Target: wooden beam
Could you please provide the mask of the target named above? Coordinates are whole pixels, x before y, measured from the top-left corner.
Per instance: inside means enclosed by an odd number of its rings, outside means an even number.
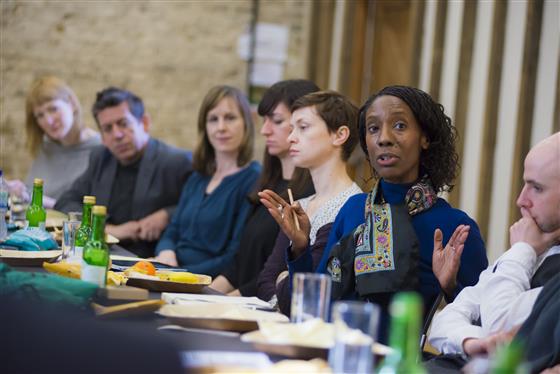
[[[470,86],[472,66],[472,61],[478,3],[478,1],[466,1],[464,5],[463,21],[461,35],[461,39],[459,63],[456,101],[455,108],[454,124],[457,131],[458,137],[456,144],[456,149],[459,156],[459,162],[462,164],[464,148],[464,142],[466,130],[468,125],[466,122],[469,104]],[[454,206],[459,206],[461,178],[461,173],[459,173],[455,181],[455,186],[449,196],[449,203]]]
[[[433,98],[435,100],[439,102],[441,76],[442,74],[442,66],[446,24],[447,16],[447,0],[442,0],[437,2],[435,29],[434,36],[433,51],[431,67],[431,75],[429,87],[429,93]]]
[[[340,87],[339,91],[353,100],[354,103],[359,106],[362,101],[361,93],[362,91],[364,63],[368,8],[374,4],[369,4],[368,0],[356,0],[346,3],[347,8],[343,45],[348,47],[342,51],[342,69],[345,73],[341,75]]]
[[[544,0],[534,0],[527,4],[527,17],[524,41],[519,101],[517,115],[517,121],[514,150],[513,155],[513,164],[511,184],[512,188],[509,212],[509,226],[520,218],[520,213],[516,204],[516,200],[523,186],[523,169],[524,159],[529,151],[531,144],[532,121],[534,108],[534,102],[536,90],[536,81],[542,23],[544,4]]]
[[[415,87],[419,87],[420,83],[420,70],[421,64],[420,64],[423,46],[423,37],[422,39],[425,17],[425,8],[426,6],[425,1],[415,1],[413,5],[410,22],[414,25],[413,28],[411,59],[410,69],[411,67],[410,78],[410,84]]]
[[[476,215],[476,220],[479,226],[482,237],[487,241],[488,237],[492,187],[493,183],[493,169],[495,153],[498,112],[503,54],[504,48],[506,20],[508,1],[498,1],[494,3],[493,29],[490,52],[491,51],[485,107],[485,113],[483,126],[482,143],[480,163],[480,173],[478,185],[478,197]]]
[[[367,3],[366,26],[365,30],[363,50],[364,50],[363,59],[363,65],[361,75],[361,89],[360,93],[361,97],[362,104],[372,93],[371,85],[372,81],[374,58],[373,52],[375,45],[374,33],[375,27],[375,16],[376,8],[374,0],[368,0]]]
[[[321,88],[327,88],[329,81],[329,77],[332,42],[332,29],[334,18],[335,0],[323,0],[321,1],[314,1],[312,5],[312,14],[309,49],[310,50],[307,68],[308,72],[307,76]]]

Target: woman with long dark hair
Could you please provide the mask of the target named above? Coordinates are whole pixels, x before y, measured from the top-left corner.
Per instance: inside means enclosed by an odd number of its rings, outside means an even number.
[[[251,206],[251,211],[245,225],[234,261],[212,282],[211,287],[218,291],[232,295],[256,296],[256,285],[257,277],[271,252],[279,229],[277,224],[270,216],[266,208],[260,203],[256,194],[263,189],[270,189],[286,197],[287,188],[291,188],[296,199],[309,195],[313,191],[311,181],[307,170],[295,167],[292,159],[289,155],[289,145],[288,136],[290,132],[291,106],[299,98],[309,93],[320,90],[313,82],[306,80],[285,80],[275,84],[266,91],[258,107],[258,113],[264,120],[260,133],[266,140],[266,147],[263,160],[263,169],[256,187],[250,196]]]

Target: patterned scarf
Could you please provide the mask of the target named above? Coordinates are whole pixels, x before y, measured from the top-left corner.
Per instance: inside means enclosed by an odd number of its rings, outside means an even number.
[[[361,225],[355,230],[354,235],[356,245],[355,249],[354,270],[356,277],[367,274],[383,271],[395,271],[395,265],[393,247],[394,242],[393,233],[393,222],[390,204],[386,203],[378,181],[368,196],[365,208],[365,223]],[[421,180],[413,185],[406,194],[405,202],[409,215],[413,216],[431,208],[437,200],[437,195],[428,177],[424,176]]]

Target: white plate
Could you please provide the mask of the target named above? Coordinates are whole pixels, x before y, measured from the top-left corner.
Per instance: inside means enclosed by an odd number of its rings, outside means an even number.
[[[172,321],[172,322],[181,326],[189,327],[242,332],[252,331],[258,329],[258,321],[288,322],[288,318],[280,313],[252,310],[235,305],[208,303],[194,303],[189,305],[164,305],[157,313]]]
[[[301,358],[326,357],[329,348],[334,345],[334,326],[330,323],[326,323],[319,320],[311,320],[301,324],[294,324],[282,325],[269,322],[261,323],[260,326],[261,330],[255,331],[242,335],[241,339],[242,341],[254,344],[257,349],[264,351],[268,353],[279,354],[289,357]],[[384,356],[392,352],[391,348],[379,343],[374,343],[372,347],[372,351],[375,355]]]
[[[28,251],[12,250],[0,249],[0,261],[12,266],[42,266],[43,262],[50,262],[57,258],[63,252],[60,250],[36,251]]]

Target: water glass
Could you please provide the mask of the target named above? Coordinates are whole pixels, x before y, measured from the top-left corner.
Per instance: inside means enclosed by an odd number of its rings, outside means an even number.
[[[371,373],[374,365],[374,357],[372,351],[372,347],[376,337],[380,313],[379,307],[373,304],[357,301],[342,301],[334,303],[332,314],[335,332],[335,345],[330,349],[329,356],[329,364],[334,373]]]
[[[19,197],[13,195],[10,197],[11,201],[11,216],[10,218],[12,223],[17,224],[25,225],[26,217],[26,210],[28,205],[27,201]]]
[[[70,211],[72,212],[68,212],[68,220],[71,221],[77,221],[81,222],[82,220],[82,212],[78,211]]]
[[[315,318],[320,318],[326,321],[330,305],[331,291],[331,278],[328,274],[308,273],[296,273],[293,278],[293,284],[291,310],[291,323],[300,323]]]
[[[61,259],[65,259],[69,257],[75,257],[75,241],[76,233],[82,221],[74,220],[67,220],[63,222],[63,227],[62,250],[62,255]]]

